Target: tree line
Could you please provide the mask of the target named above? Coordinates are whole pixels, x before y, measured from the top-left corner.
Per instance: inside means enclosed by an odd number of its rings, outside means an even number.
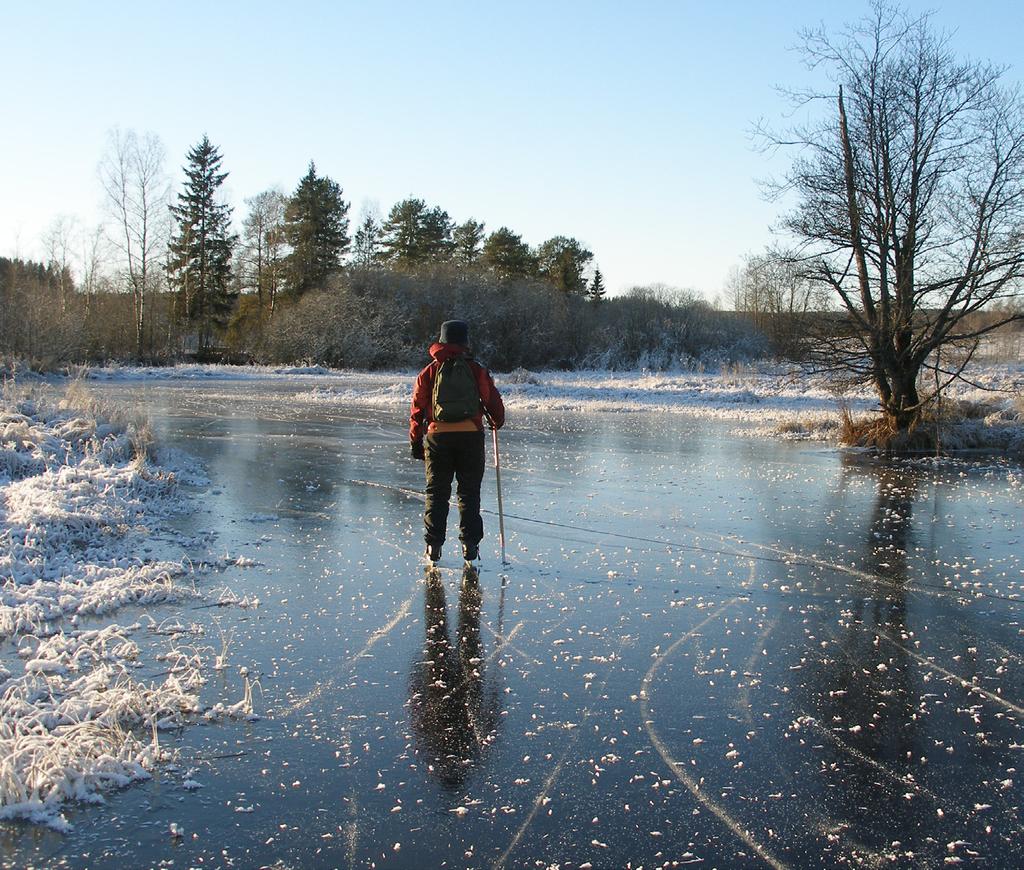
[[[221,188],[228,176],[220,150],[205,136],[187,152],[181,188],[172,196],[163,170],[164,152],[156,135],[113,131],[98,172],[110,212],[106,233],[81,234],[69,219],[59,218],[46,236],[47,263],[11,259],[0,261],[0,352],[46,365],[113,360],[163,362],[186,359],[381,367],[419,363],[441,320],[456,316],[470,320],[490,364],[500,368],[557,366],[672,367],[763,352],[764,344],[746,322],[714,309],[693,295],[661,287],[635,288],[619,298],[609,298],[593,253],[577,239],[560,234],[533,247],[506,225],[489,232],[484,222],[472,217],[457,223],[445,209],[412,196],[396,203],[385,216],[367,212],[352,231],[349,206],[339,182],[319,172],[313,161],[290,195],[275,187],[245,199],[246,211],[237,234]]]
[[[349,266],[293,301],[284,296],[270,318],[254,292],[241,293],[217,347],[204,358],[268,364],[319,364],[337,367],[382,369],[420,365],[441,321],[455,314],[473,322],[474,352],[498,370],[556,368],[649,369],[658,370],[714,366],[764,356],[771,348],[745,315],[718,310],[696,295],[662,286],[636,287],[596,305],[583,295],[553,294],[550,285],[536,279],[508,280],[443,264],[413,272]],[[102,279],[90,293],[75,286],[69,273],[51,265],[0,257],[0,342],[6,355],[46,370],[71,364],[135,360],[137,326],[131,296]],[[180,352],[183,325],[178,313],[186,302],[181,293],[165,288],[148,297],[143,346],[156,349],[146,360],[162,363],[205,357]]]

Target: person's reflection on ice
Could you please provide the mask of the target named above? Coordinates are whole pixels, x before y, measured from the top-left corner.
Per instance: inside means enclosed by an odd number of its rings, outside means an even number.
[[[449,637],[446,595],[440,571],[428,570],[425,586],[425,641],[422,659],[414,663],[410,681],[410,714],[418,752],[441,783],[451,789],[459,788],[495,738],[499,714],[499,692],[495,679],[489,679],[480,630],[482,596],[476,570],[468,567],[463,573],[458,605],[458,623],[455,644]],[[502,606],[499,610],[499,639],[501,618]]]

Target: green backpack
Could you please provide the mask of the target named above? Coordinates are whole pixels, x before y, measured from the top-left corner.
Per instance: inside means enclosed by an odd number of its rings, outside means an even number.
[[[435,421],[450,423],[463,421],[476,416],[480,410],[480,398],[476,378],[468,361],[462,356],[455,356],[441,363],[435,377],[432,395],[432,414]]]

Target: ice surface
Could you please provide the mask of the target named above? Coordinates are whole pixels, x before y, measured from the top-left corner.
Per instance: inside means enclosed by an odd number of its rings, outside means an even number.
[[[106,795],[106,805],[65,810],[75,827],[60,843],[1,828],[7,863],[42,864],[54,852],[69,866],[123,866],[125,843],[146,865],[419,866],[571,867],[937,865],[949,858],[1013,867],[1022,848],[1019,791],[1024,705],[1020,467],[1003,460],[880,463],[811,444],[739,437],[733,417],[672,411],[615,394],[633,413],[603,413],[581,381],[575,398],[533,399],[510,388],[509,426],[501,432],[509,569],[498,565],[493,475],[487,474],[483,572],[464,577],[450,540],[438,574],[425,575],[421,560],[422,467],[407,456],[403,379],[349,374],[265,375],[232,381],[215,378],[98,381],[97,390],[150,411],[159,442],[197,454],[211,480],[196,509],[175,522],[183,537],[210,536],[210,549],[255,563],[230,569],[234,597],[261,601],[256,610],[170,602],[147,609],[157,622],[116,642],[139,644],[159,628],[188,628],[195,620],[228,664],[199,691],[203,709],[238,703],[241,667],[256,722],[242,720],[160,736],[178,751],[181,770]],[[59,661],[33,644],[30,660]],[[552,375],[524,388],[550,389]]]

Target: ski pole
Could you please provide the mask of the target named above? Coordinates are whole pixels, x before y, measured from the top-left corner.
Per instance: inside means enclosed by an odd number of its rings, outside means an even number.
[[[494,461],[498,507],[499,523],[499,531],[502,565],[507,565],[506,552],[506,546],[503,515],[503,505],[500,474],[500,459],[497,430],[492,423],[491,428],[493,440]]]

